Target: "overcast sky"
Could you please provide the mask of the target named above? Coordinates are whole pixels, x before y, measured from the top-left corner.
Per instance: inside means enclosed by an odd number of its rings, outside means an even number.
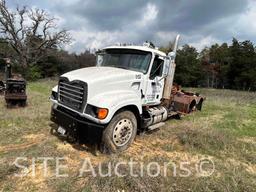
[[[41,0],[7,0],[8,5],[13,8],[18,5],[25,5],[45,9],[51,14],[59,19],[59,26],[70,31],[73,38],[72,44],[64,48],[71,52],[81,52],[88,48],[100,48],[117,43],[130,43],[141,44],[146,40],[151,41],[158,46],[165,45],[179,33],[182,39],[181,44],[190,44],[201,50],[204,46],[208,46],[215,42],[219,43],[226,42],[230,43],[233,37],[243,40],[248,39],[256,42],[256,0],[159,0],[155,1],[139,0]]]

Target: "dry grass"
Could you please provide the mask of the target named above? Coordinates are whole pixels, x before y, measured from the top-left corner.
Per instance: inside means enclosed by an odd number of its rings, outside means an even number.
[[[51,126],[49,119],[50,107],[49,97],[51,88],[56,82],[48,80],[28,84],[29,105],[25,108],[6,109],[2,97],[0,101],[1,108],[0,113],[0,191],[96,191],[198,191],[254,191],[256,187],[256,119],[256,94],[252,93],[226,90],[200,89],[195,90],[206,96],[207,100],[202,111],[185,117],[181,120],[169,120],[163,128],[155,132],[139,135],[133,145],[124,153],[117,155],[107,155],[101,154],[95,155],[90,148],[84,146],[65,144],[59,139],[49,133]],[[93,168],[98,169],[101,163],[105,172],[109,162],[113,164],[123,161],[127,162],[131,159],[146,165],[153,161],[157,162],[162,166],[167,162],[171,161],[178,164],[185,161],[190,162],[189,166],[193,174],[189,177],[174,176],[170,174],[166,177],[162,174],[157,177],[151,177],[147,175],[136,177],[129,176],[121,177],[114,176],[108,177],[94,177],[88,173],[82,177],[78,177],[79,170],[85,158],[90,158]],[[64,172],[70,175],[66,178],[58,178],[54,176],[56,165],[55,161],[48,161],[49,175],[44,178],[41,160],[36,160],[36,177],[31,177],[33,157],[65,157],[65,163],[69,168]],[[196,172],[195,166],[198,161],[206,157],[214,161],[216,171],[209,177],[200,177]],[[29,176],[18,178],[14,174],[20,174],[22,170],[13,164],[17,156],[29,158],[21,164],[29,167]],[[126,166],[121,166],[120,173],[126,174],[131,170]],[[134,172],[139,173],[141,169],[139,164],[135,166]]]

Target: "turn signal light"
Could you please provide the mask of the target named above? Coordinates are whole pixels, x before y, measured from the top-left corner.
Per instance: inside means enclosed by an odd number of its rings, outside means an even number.
[[[105,119],[108,114],[108,109],[103,108],[99,108],[98,111],[98,119]]]

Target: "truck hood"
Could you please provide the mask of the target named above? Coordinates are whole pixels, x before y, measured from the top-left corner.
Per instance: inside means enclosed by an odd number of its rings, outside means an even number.
[[[113,80],[119,80],[119,81],[123,79],[128,80],[134,79],[137,77],[135,76],[143,73],[128,70],[119,68],[111,67],[86,67],[88,68],[84,68],[76,70],[64,74],[60,77],[65,77],[69,79],[69,81],[78,80],[85,82],[89,84],[97,82],[111,83],[107,81],[111,81],[112,84],[113,82]]]
[[[129,91],[136,92],[136,94],[140,94],[139,90],[141,85],[143,74],[143,73],[128,70],[119,68],[109,67],[90,67],[81,69],[73,71],[72,71],[61,76],[69,79],[69,81],[79,80],[87,83],[88,90],[87,95],[87,97],[89,105],[93,98],[97,97],[102,94],[106,94],[111,92],[115,92],[117,93],[118,91],[122,92]]]

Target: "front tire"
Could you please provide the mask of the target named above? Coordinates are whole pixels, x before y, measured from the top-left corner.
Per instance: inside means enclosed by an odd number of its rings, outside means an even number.
[[[104,153],[116,153],[121,152],[125,150],[131,145],[135,138],[137,133],[137,121],[135,115],[130,111],[123,111],[115,115],[109,124],[103,132],[102,139],[101,151]]]

